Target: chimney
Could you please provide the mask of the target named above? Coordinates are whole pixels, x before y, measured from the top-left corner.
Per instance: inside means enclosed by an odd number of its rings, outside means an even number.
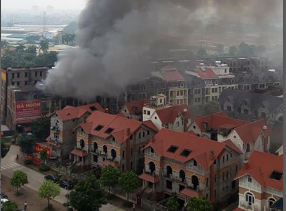
[[[214,151],[212,150],[210,150],[209,155],[209,159],[212,160],[214,159]]]
[[[244,169],[248,169],[249,165],[248,163],[248,159],[244,159],[243,165]]]
[[[130,128],[127,128],[126,131],[126,135],[129,136],[130,134]]]

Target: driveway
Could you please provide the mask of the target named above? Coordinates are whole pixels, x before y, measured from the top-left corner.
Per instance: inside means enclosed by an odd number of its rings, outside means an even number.
[[[19,148],[18,146],[12,145],[11,145],[10,149],[5,158],[1,159],[1,173],[2,175],[8,177],[6,178],[11,178],[15,170],[21,170],[26,173],[27,173],[29,183],[25,185],[27,187],[37,192],[40,186],[43,184],[44,180],[44,175],[36,171],[25,166],[23,166],[19,164],[15,161],[15,159],[18,153],[20,156]],[[54,200],[59,203],[62,204],[66,202],[67,202],[67,200],[65,196],[67,194],[67,190],[61,188],[61,190],[60,195],[55,198]],[[124,209],[122,209],[110,204],[109,204],[102,206],[101,211],[124,211]]]

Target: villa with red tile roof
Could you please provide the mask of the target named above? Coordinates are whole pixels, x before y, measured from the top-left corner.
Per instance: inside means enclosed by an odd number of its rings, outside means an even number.
[[[143,109],[144,105],[148,104],[151,102],[148,100],[139,100],[141,101],[136,101],[126,102],[119,112],[120,113],[124,115],[126,117],[130,119],[134,119],[140,121],[144,120],[143,119]]]
[[[122,172],[131,170],[136,171],[138,162],[141,157],[141,160],[144,156],[141,150],[148,142],[150,138],[156,134],[157,130],[155,126],[152,122],[145,123],[123,117],[119,115],[113,115],[97,111],[94,111],[88,118],[76,127],[74,128],[74,132],[77,136],[76,141],[76,148],[71,153],[70,158],[82,166],[106,166],[111,165],[119,168]]]
[[[276,202],[283,197],[283,155],[279,156],[256,151],[253,151],[248,160],[245,160],[242,168],[236,176],[235,179],[239,181],[239,207],[234,211],[245,211],[250,210],[254,211],[269,210],[274,210],[269,208]]]
[[[143,121],[152,121],[159,131],[161,128],[165,128],[177,131],[184,132],[185,132],[191,123],[191,113],[189,108],[186,104],[173,106],[166,105],[166,96],[161,94],[160,95],[154,96],[154,97],[150,102],[150,104],[145,105],[143,108]]]
[[[170,195],[175,192],[183,205],[190,197],[196,197],[201,196],[205,197],[213,203],[225,201],[233,194],[237,194],[238,187],[233,179],[238,172],[241,164],[240,160],[242,155],[241,151],[230,141],[227,141],[222,143],[213,141],[193,135],[170,130],[163,128],[156,134],[144,148],[145,166],[143,174],[139,176],[143,181],[143,186],[150,196],[159,199],[166,194]]]
[[[51,115],[51,124],[50,135],[47,139],[47,144],[51,149],[51,157],[58,157],[61,159],[64,157],[68,157],[70,153],[73,149],[76,143],[76,136],[72,130],[78,125],[94,111],[104,112],[104,109],[97,103],[93,103],[95,104],[91,104],[75,107],[71,106],[67,106],[63,109],[55,112]]]
[[[244,154],[244,156],[249,157],[250,153],[254,150],[264,152],[268,152],[270,147],[270,138],[271,130],[267,126],[266,122],[262,119],[257,121],[251,122],[235,119],[227,117],[224,112],[220,112],[207,116],[200,116],[196,118],[189,128],[189,129],[199,136],[207,138],[215,141],[222,142],[226,140],[231,140]]]

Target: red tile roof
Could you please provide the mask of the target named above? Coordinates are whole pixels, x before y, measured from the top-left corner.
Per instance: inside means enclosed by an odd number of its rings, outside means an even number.
[[[144,121],[143,124],[157,132],[158,132],[158,129],[155,125],[151,120],[147,120],[149,121]]]
[[[101,105],[97,103],[92,103],[94,104],[90,104],[76,107],[70,106],[66,106],[64,109],[56,111],[56,114],[61,121],[66,121],[74,119],[79,118],[84,114],[87,112],[91,113],[94,111],[90,108],[92,107],[96,107],[94,108],[99,111],[104,112],[104,110],[101,106]]]
[[[75,149],[71,151],[71,154],[81,157],[84,157],[88,155],[89,154],[85,151],[82,151],[78,149]]]
[[[184,189],[180,191],[180,193],[185,195],[189,197],[199,197],[199,193],[194,190],[192,190],[188,188],[184,188]]]
[[[164,67],[161,70],[161,74],[164,80],[168,82],[173,82],[184,81],[184,78],[182,76],[175,67],[168,65]]]
[[[183,133],[162,128],[151,140],[146,146],[145,149],[151,146],[159,156],[164,157],[178,161],[184,163],[190,160],[194,159],[201,165],[203,169],[208,169],[214,161],[214,159],[211,159],[209,154],[212,150],[214,153],[214,158],[217,158],[222,152],[228,148],[230,148],[235,151],[237,151],[237,149],[227,142],[218,142],[192,135],[191,134]],[[191,152],[187,157],[180,155],[183,150],[187,149],[191,151]],[[168,152],[168,149],[173,145],[179,147],[174,153]]]
[[[271,130],[267,125],[267,124],[264,119],[262,119],[260,120],[248,123],[236,128],[235,130],[243,142],[246,144],[255,142],[262,131],[264,131],[264,132],[266,136],[270,136],[271,134]],[[267,126],[267,130],[263,130],[264,125],[265,126]]]
[[[205,69],[205,71],[201,71],[203,70],[197,68],[197,69],[194,70],[194,72],[198,74],[201,79],[218,79],[218,76],[214,73],[212,69],[208,68]]]
[[[144,105],[148,104],[151,101],[149,100],[139,100],[141,101],[137,101],[127,102],[125,103],[125,107],[124,105],[123,108],[126,107],[131,115],[134,115],[140,113],[142,114],[142,112]]]
[[[200,129],[201,131],[205,131],[205,129],[203,125],[204,122],[208,123],[208,128],[211,129],[227,128],[226,129],[236,128],[238,127],[246,124],[249,123],[249,122],[231,118],[226,116],[224,112],[220,112],[207,116],[203,116],[197,117],[194,121]]]
[[[119,143],[123,143],[136,131],[140,128],[140,127],[145,126],[153,130],[155,130],[154,129],[143,123],[138,121],[119,116],[120,115],[112,115],[110,114],[97,111],[94,111],[86,120],[86,121],[80,124],[77,128],[80,127],[83,129],[86,134],[94,135],[103,138],[107,138],[112,135]],[[105,131],[109,129],[113,129],[109,134]],[[102,127],[99,131],[95,129],[99,126],[103,126]],[[127,132],[128,127],[130,129],[130,133]]]
[[[160,180],[158,176],[155,176],[155,177],[149,174],[144,173],[140,175],[139,178],[146,181],[153,183],[153,184],[159,182]]]
[[[272,173],[274,169],[275,170],[282,173],[283,174],[283,156],[279,156],[271,154],[261,152],[257,151],[253,151],[248,160],[248,166],[247,168],[245,164],[237,175],[235,179],[237,179],[246,175],[250,175],[252,177],[263,187],[267,187],[272,188],[276,190],[283,191],[283,176],[280,180],[276,180],[269,177]]]
[[[118,162],[114,162],[107,160],[106,160],[102,162],[102,165],[105,166],[109,166],[110,165],[117,168],[120,166]]]
[[[163,125],[170,123],[174,123],[174,122],[177,117],[179,113],[182,114],[185,119],[187,118],[191,118],[191,113],[187,105],[183,104],[182,105],[178,105],[169,107],[162,108],[160,109],[156,109],[156,112]],[[187,112],[184,112],[184,109],[187,109]]]

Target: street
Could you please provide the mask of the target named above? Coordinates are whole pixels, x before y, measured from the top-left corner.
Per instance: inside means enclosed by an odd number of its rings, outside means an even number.
[[[23,166],[19,164],[15,161],[17,154],[20,154],[19,150],[19,146],[11,145],[10,149],[5,158],[1,159],[1,173],[2,175],[8,177],[6,178],[11,178],[15,170],[20,170],[24,172],[28,175],[28,182],[25,186],[37,192],[39,188],[44,181],[44,175],[36,171],[25,166]],[[67,200],[65,196],[68,192],[66,190],[61,188],[61,192],[59,196],[57,196],[54,200],[59,203],[62,204],[66,202],[67,202]],[[124,211],[124,209],[122,209],[110,204],[109,204],[102,206],[101,211]],[[2,192],[7,192],[8,191],[2,188]],[[28,200],[27,202],[29,208],[29,203],[33,203],[33,201],[29,202]]]

